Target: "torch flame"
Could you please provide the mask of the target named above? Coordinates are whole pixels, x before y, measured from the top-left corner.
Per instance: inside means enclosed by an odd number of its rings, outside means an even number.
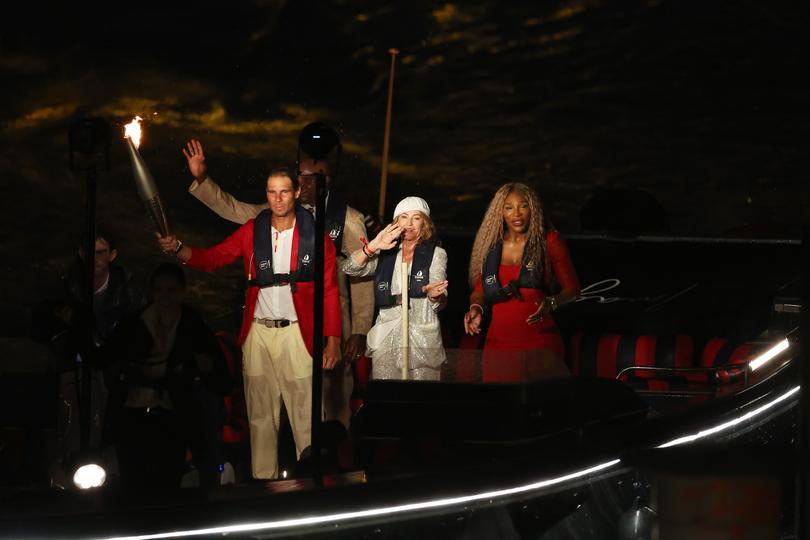
[[[131,123],[125,125],[125,138],[130,138],[132,142],[136,149],[139,148],[141,139],[141,128],[140,123],[142,122],[142,118],[136,115]]]

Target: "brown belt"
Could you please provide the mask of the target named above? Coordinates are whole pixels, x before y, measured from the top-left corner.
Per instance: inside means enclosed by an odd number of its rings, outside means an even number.
[[[286,319],[278,319],[258,318],[254,318],[254,322],[261,324],[269,328],[281,328],[289,326],[294,322]]]

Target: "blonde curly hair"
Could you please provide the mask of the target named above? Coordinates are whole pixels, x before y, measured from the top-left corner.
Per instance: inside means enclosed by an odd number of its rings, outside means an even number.
[[[530,211],[530,218],[527,230],[528,236],[524,250],[524,261],[534,262],[536,268],[540,268],[540,262],[545,274],[548,268],[545,237],[546,231],[543,208],[540,199],[535,190],[523,183],[511,182],[503,185],[498,189],[489,205],[476,235],[470,259],[468,278],[471,287],[474,287],[476,282],[481,275],[484,262],[487,255],[496,243],[503,240],[505,228],[503,213],[505,202],[509,194],[514,191],[524,196],[528,203]]]

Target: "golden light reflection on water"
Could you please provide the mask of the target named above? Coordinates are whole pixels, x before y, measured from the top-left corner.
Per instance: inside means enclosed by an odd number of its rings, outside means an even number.
[[[566,20],[578,15],[592,8],[600,6],[603,2],[595,1],[573,1],[555,11],[550,15],[546,17],[537,17],[527,19],[524,23],[524,27],[532,27],[551,22]]]
[[[148,112],[151,124],[177,128],[187,128],[192,126],[196,129],[215,133],[253,135],[260,134],[287,134],[296,132],[314,116],[325,115],[325,111],[313,111],[294,105],[281,106],[282,115],[288,118],[259,120],[252,119],[238,120],[231,118],[222,104],[215,101],[210,103],[209,108],[205,110],[183,110],[182,104],[162,102],[140,98],[122,97],[114,103],[102,108],[100,112],[106,116],[121,117],[141,111]]]
[[[437,35],[429,40],[431,46],[436,46],[443,45],[455,42],[460,41],[465,37],[463,33],[457,31],[444,34]]]
[[[427,59],[426,65],[430,67],[439,65],[444,63],[444,57],[441,55],[434,55]]]
[[[268,158],[268,147],[285,148],[286,152],[295,147],[298,133],[303,126],[317,119],[332,122],[330,111],[291,104],[279,105],[278,117],[261,119],[252,118],[240,119],[233,118],[221,102],[212,100],[202,106],[196,104],[192,107],[187,103],[197,98],[197,92],[192,92],[186,100],[176,95],[164,95],[159,99],[131,95],[121,96],[92,110],[84,111],[84,115],[96,115],[104,117],[121,127],[136,114],[142,116],[148,126],[161,127],[170,131],[170,138],[179,137],[183,138],[204,135],[209,146],[217,151],[234,156],[261,159]],[[81,103],[68,101],[61,104],[37,107],[23,112],[6,124],[5,130],[21,132],[48,128],[54,124],[66,124],[76,113]],[[378,145],[344,140],[344,153],[355,157],[374,169],[379,169],[381,160]],[[392,159],[389,163],[389,171],[396,175],[414,175],[417,171],[417,166]]]
[[[579,35],[582,33],[582,26],[577,26],[575,27],[558,32],[550,34],[545,34],[538,39],[541,44],[545,44],[555,42],[559,42],[567,40]]]
[[[464,13],[453,3],[446,3],[445,5],[438,9],[432,11],[432,16],[439,24],[446,25],[454,23],[470,23],[474,18],[468,14]]]
[[[63,104],[38,108],[32,110],[24,114],[19,118],[11,120],[8,124],[8,130],[29,129],[48,122],[62,121],[70,117],[76,109],[78,104],[74,102],[69,102]]]

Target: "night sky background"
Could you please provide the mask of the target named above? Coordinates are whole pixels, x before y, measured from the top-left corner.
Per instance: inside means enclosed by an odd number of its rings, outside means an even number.
[[[215,7],[163,2],[21,3],[19,15],[0,20],[0,152],[2,254],[0,269],[3,363],[39,365],[25,338],[27,310],[50,290],[73,257],[84,214],[84,178],[68,171],[67,127],[74,118],[99,115],[109,120],[115,131],[110,167],[98,184],[98,216],[117,227],[122,262],[140,284],[161,260],[144,208],[135,191],[120,129],[137,113],[147,119],[141,151],[158,184],[174,230],[187,244],[213,245],[234,229],[185,192],[191,179],[179,148],[192,136],[204,143],[212,176],[240,198],[259,202],[267,170],[294,161],[297,133],[306,124],[320,119],[340,130],[345,150],[339,181],[349,203],[370,213],[377,209],[390,46],[398,49],[387,210],[403,195],[416,194],[428,199],[440,231],[473,233],[493,192],[502,182],[521,180],[536,186],[555,224],[564,233],[584,232],[579,211],[598,191],[631,188],[649,193],[663,206],[671,232],[678,235],[797,237],[807,192],[808,90],[804,79],[808,64],[808,3],[779,0],[718,2],[565,0],[552,2],[327,1],[235,0]],[[211,320],[234,309],[234,283],[240,271],[235,267],[209,275],[190,270],[191,299]],[[467,295],[466,285],[456,283],[455,294]]]

